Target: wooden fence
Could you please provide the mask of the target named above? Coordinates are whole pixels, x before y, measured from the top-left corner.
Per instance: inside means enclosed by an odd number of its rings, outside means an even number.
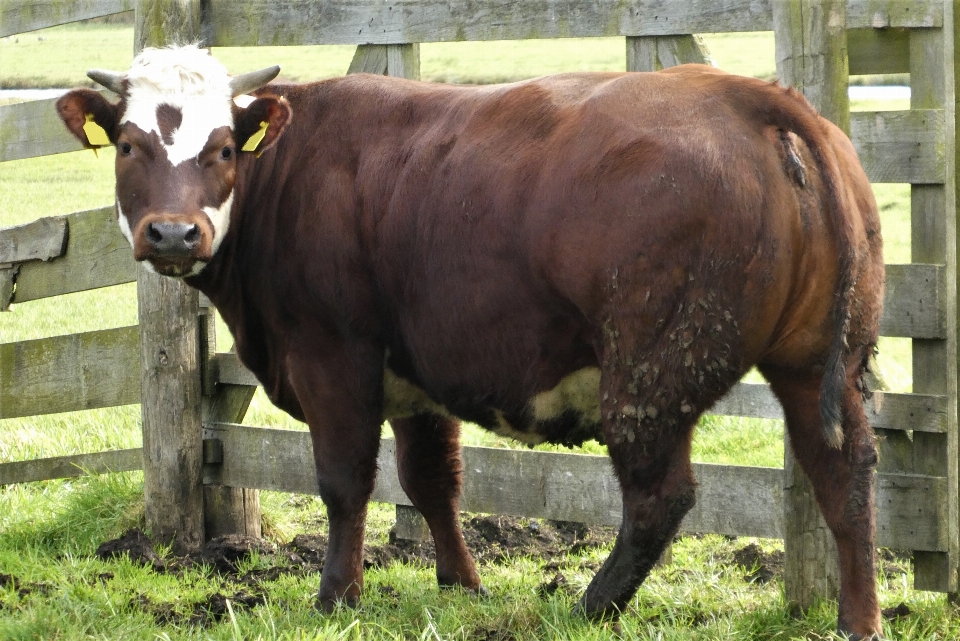
[[[958,513],[956,144],[957,17],[952,0],[630,0],[614,3],[579,0],[396,0],[289,1],[213,0],[172,3],[155,0],[78,0],[56,3],[0,0],[0,37],[92,17],[135,9],[135,50],[170,39],[203,41],[216,47],[285,44],[358,44],[350,70],[419,77],[419,42],[595,36],[624,36],[627,69],[649,70],[704,58],[696,33],[775,30],[780,78],[800,88],[823,113],[849,131],[871,181],[911,183],[912,264],[888,266],[882,335],[912,338],[914,394],[876,393],[867,408],[871,424],[883,438],[877,486],[878,545],[913,550],[916,588],[956,593],[960,528]],[[138,271],[113,219],[112,206],[0,230],[0,307],[138,280],[139,326],[0,345],[0,419],[141,402],[144,448],[0,464],[0,484],[73,476],[81,473],[144,469],[148,528],[186,550],[228,531],[259,534],[258,488],[317,494],[308,434],[240,425],[257,383],[232,354],[214,352],[213,322],[196,294],[178,282]],[[835,591],[836,566],[821,561],[832,543],[812,505],[808,486],[787,452],[785,469],[698,464],[699,502],[683,522],[683,530],[786,539],[788,597],[802,605]],[[619,489],[604,457],[465,447],[464,510],[613,524],[621,518]],[[51,100],[0,106],[0,162],[80,149],[58,120]],[[910,110],[850,113],[846,95],[848,74],[904,73],[909,72],[912,93]],[[715,414],[782,419],[778,403],[766,385],[740,384],[712,410]],[[383,441],[375,500],[410,505],[397,481],[392,442]]]

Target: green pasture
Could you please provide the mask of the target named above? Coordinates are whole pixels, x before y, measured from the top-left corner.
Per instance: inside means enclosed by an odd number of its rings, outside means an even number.
[[[553,575],[542,561],[526,559],[480,567],[491,596],[480,598],[454,591],[437,591],[431,567],[400,565],[367,571],[364,606],[322,618],[310,608],[319,577],[282,577],[266,584],[270,596],[262,606],[232,609],[219,623],[203,626],[159,620],[143,604],[163,604],[174,612],[189,612],[192,604],[218,591],[230,597],[238,589],[209,569],[197,568],[178,574],[158,574],[125,561],[104,562],[91,557],[98,544],[143,523],[142,474],[122,474],[0,487],[0,639],[660,639],[830,639],[836,616],[835,605],[824,604],[796,620],[787,615],[780,582],[750,583],[729,561],[732,551],[748,543],[717,536],[683,537],[673,547],[673,562],[656,570],[634,599],[619,631],[609,625],[589,625],[568,612],[608,549],[582,551],[560,560],[569,586],[551,595],[538,595],[538,588]],[[423,44],[421,52],[424,79],[470,83],[512,80],[564,70],[623,69],[624,47],[622,39],[573,40],[538,42]],[[78,24],[0,39],[0,87],[59,87],[84,83],[88,67],[126,68],[131,56],[132,29],[124,26]],[[113,151],[99,153],[80,152],[0,164],[0,228],[112,203]],[[129,407],[0,421],[0,462],[140,446],[139,408]],[[0,343],[135,324],[137,319],[133,284],[18,305],[0,317]],[[703,462],[772,466],[782,465],[782,425],[776,421],[705,417],[697,430],[694,459]],[[960,639],[960,617],[941,595],[913,591],[909,562],[903,562],[880,577],[882,608],[906,603],[911,614],[886,622],[889,639]],[[343,74],[352,56],[352,47],[263,47],[255,49],[219,49],[214,52],[235,73],[279,62],[290,80],[309,80]],[[322,530],[323,509],[318,499],[263,492],[265,531],[274,542],[289,541],[297,532]],[[720,35],[705,38],[714,58],[724,69],[761,77],[774,75],[771,34]],[[909,185],[875,185],[882,216],[887,263],[910,261]],[[888,387],[899,392],[912,388],[909,340],[883,339],[879,363]],[[297,429],[304,426],[275,410],[259,392],[244,422]],[[392,515],[390,506],[374,505],[371,513],[369,543],[385,542]],[[467,426],[464,444],[512,447],[516,444]],[[905,108],[904,103],[855,104],[854,109]],[[218,333],[218,349],[228,350],[231,339],[222,324]],[[265,569],[271,562],[252,557],[248,570]],[[783,549],[779,542],[759,540],[764,550]],[[604,453],[596,444],[585,451]]]

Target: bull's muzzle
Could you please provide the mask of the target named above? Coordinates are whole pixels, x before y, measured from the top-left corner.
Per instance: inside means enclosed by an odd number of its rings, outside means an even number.
[[[200,227],[196,223],[176,222],[152,222],[147,224],[144,232],[146,240],[157,255],[167,257],[190,256],[200,243],[201,239]]]
[[[145,216],[138,225],[134,233],[134,253],[137,261],[149,261],[157,273],[165,275],[179,277],[193,274],[212,258],[212,242],[214,231],[208,218],[202,213],[191,215],[157,214]]]

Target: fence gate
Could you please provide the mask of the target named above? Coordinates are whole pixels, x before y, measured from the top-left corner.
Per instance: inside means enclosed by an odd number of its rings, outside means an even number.
[[[878,545],[912,550],[917,589],[957,593],[960,520],[958,515],[957,356],[957,196],[956,105],[958,16],[952,0],[761,0],[757,2],[633,0],[614,3],[543,0],[534,12],[511,0],[406,0],[399,12],[388,2],[356,0],[270,2],[266,0],[78,0],[55,3],[0,0],[0,37],[127,10],[136,11],[134,49],[176,41],[201,41],[214,46],[353,44],[358,48],[349,70],[418,78],[420,42],[606,36],[625,36],[627,69],[650,70],[708,58],[695,33],[775,30],[778,74],[850,134],[871,181],[911,184],[911,265],[888,265],[882,334],[912,339],[913,393],[879,392],[867,404],[868,417],[882,441],[877,483]],[[231,532],[259,535],[258,489],[317,493],[307,433],[240,426],[257,383],[231,353],[216,353],[210,309],[189,287],[137,270],[107,207],[0,231],[0,306],[137,280],[140,326],[0,345],[0,419],[141,402],[144,448],[0,464],[0,484],[72,476],[87,471],[144,469],[148,527],[156,537],[174,538],[177,550],[195,549],[205,538]],[[803,606],[835,590],[836,564],[823,563],[832,545],[810,497],[809,486],[786,452],[784,469],[696,464],[700,499],[683,523],[683,530],[786,539],[788,598]],[[621,515],[619,489],[603,457],[465,447],[464,510],[615,524]],[[80,149],[60,124],[50,100],[0,106],[0,162]],[[849,74],[910,73],[910,110],[850,113],[846,90]],[[783,413],[766,385],[740,384],[712,412],[777,419]],[[422,530],[397,482],[391,441],[383,442],[376,499],[398,504],[399,522],[410,536]]]

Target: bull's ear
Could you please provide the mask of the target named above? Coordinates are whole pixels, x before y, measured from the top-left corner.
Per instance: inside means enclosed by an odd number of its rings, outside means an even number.
[[[118,106],[107,101],[99,92],[88,89],[74,89],[57,100],[56,107],[58,114],[70,131],[87,148],[94,148],[116,143],[117,132]]]
[[[288,103],[284,98],[269,95],[259,97],[244,108],[239,110],[239,114],[235,119],[235,140],[242,151],[250,151],[259,155],[271,147],[292,119],[292,111]]]

